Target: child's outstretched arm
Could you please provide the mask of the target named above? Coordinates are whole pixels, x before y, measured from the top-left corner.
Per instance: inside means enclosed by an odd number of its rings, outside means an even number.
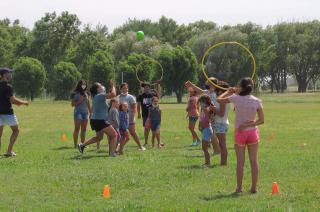
[[[157,95],[160,100],[161,97],[161,88],[160,81],[157,81]]]
[[[232,88],[232,87],[230,88],[225,92],[217,98],[218,103],[227,104],[225,103],[230,103],[229,98],[227,98],[233,94],[238,92],[238,89],[236,88]]]
[[[11,96],[10,99],[11,104],[14,104],[18,106],[23,105],[29,106],[27,105],[29,105],[28,101],[25,101],[18,98],[14,96]]]
[[[185,84],[185,85],[187,88],[191,88],[198,94],[196,95],[200,95],[204,93],[206,91],[204,90],[203,90],[191,82],[189,81],[188,80]]]

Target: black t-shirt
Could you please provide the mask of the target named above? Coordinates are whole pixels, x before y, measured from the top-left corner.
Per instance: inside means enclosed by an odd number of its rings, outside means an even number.
[[[10,99],[13,95],[13,89],[11,85],[6,82],[0,82],[0,114],[5,115],[10,115],[14,114],[14,113]]]
[[[148,117],[148,110],[149,108],[152,104],[152,98],[158,95],[154,92],[149,92],[151,93],[144,93],[138,96],[138,101],[141,105],[142,111],[142,117]]]

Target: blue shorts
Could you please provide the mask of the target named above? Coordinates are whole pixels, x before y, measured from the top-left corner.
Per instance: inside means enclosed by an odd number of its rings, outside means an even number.
[[[189,116],[189,123],[195,124],[197,122],[198,118],[197,116],[193,117],[194,116]]]
[[[151,129],[152,131],[156,131],[156,130],[160,129],[161,122],[159,121],[161,120],[151,120]]]
[[[204,141],[211,142],[211,138],[213,135],[213,131],[211,127],[208,127],[202,130],[202,140]]]
[[[75,111],[74,114],[74,119],[77,120],[88,120],[88,112]]]
[[[0,126],[6,126],[4,125],[12,126],[16,126],[18,125],[18,121],[16,115],[12,114],[14,115],[0,115]]]
[[[229,125],[224,123],[216,123],[213,125],[213,129],[215,133],[224,134],[226,134],[229,128]]]

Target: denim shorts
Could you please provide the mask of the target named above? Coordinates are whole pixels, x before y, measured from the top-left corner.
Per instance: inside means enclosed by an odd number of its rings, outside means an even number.
[[[74,114],[74,119],[77,120],[88,120],[88,112],[75,111]]]
[[[151,120],[151,129],[152,131],[156,131],[156,130],[160,129],[161,122],[159,121],[161,120]]]
[[[213,129],[215,133],[224,134],[226,134],[229,128],[229,125],[224,123],[216,123],[213,125]]]
[[[197,122],[198,118],[197,116],[189,116],[189,123],[195,124]]]
[[[213,135],[213,131],[211,127],[208,127],[202,130],[202,140],[207,142],[211,142],[211,138]]]
[[[16,115],[12,114],[13,115],[0,115],[0,126],[6,126],[4,125],[12,126],[16,126],[18,125],[18,121]]]

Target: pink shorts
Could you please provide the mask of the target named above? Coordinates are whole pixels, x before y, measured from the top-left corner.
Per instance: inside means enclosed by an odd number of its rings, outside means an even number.
[[[236,129],[235,134],[235,143],[240,146],[243,146],[257,144],[259,141],[259,133],[258,128],[254,129],[245,131],[241,131],[238,129]]]

